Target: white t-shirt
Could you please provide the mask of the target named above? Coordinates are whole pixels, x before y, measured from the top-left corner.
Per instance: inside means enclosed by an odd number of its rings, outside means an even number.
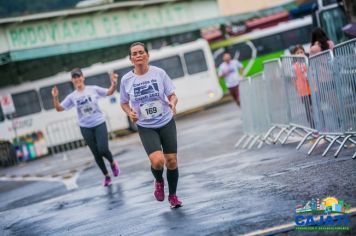
[[[233,87],[238,86],[241,80],[241,76],[239,74],[239,69],[242,68],[243,68],[243,66],[239,61],[235,60],[230,60],[230,62],[228,63],[224,62],[220,64],[218,71],[218,75],[221,77],[224,76],[225,84],[229,88]],[[223,76],[227,71],[228,73],[228,75]]]
[[[75,106],[77,110],[78,118],[80,127],[91,128],[101,124],[101,123],[105,122],[105,118],[103,114],[98,105],[98,98],[107,96],[108,89],[103,88],[96,86],[85,86],[85,88],[83,91],[79,91],[75,90],[70,94],[61,102],[61,106],[66,110],[68,110]]]
[[[130,102],[133,110],[137,113],[138,117],[137,124],[143,127],[150,128],[158,128],[163,126],[169,122],[172,119],[173,115],[169,105],[167,97],[174,93],[175,87],[171,79],[164,70],[155,66],[149,66],[148,72],[140,76],[135,74],[131,71],[124,75],[121,80],[120,91],[120,99],[121,103],[126,103]]]

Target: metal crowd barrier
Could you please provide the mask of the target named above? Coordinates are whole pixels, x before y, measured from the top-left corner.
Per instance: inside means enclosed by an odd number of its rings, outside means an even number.
[[[286,141],[290,135],[291,135],[295,132],[300,131],[304,133],[303,137],[297,147],[298,150],[308,138],[313,138],[316,132],[315,127],[315,123],[312,110],[312,103],[310,87],[308,79],[308,59],[304,56],[281,56],[281,62],[283,71],[283,75],[286,92],[286,96],[288,104],[289,110],[288,114],[289,116],[289,120],[290,130],[285,140]]]
[[[248,108],[244,110],[242,114],[242,118],[244,125],[243,127],[245,135],[240,138],[235,147],[242,145],[242,148],[252,148],[258,141],[258,149],[263,145],[263,134],[268,131],[269,125],[267,103],[267,94],[265,88],[266,82],[262,73],[253,76],[241,82],[240,87],[240,95],[241,103]],[[253,91],[261,91],[257,94]]]
[[[337,95],[337,85],[335,80],[333,68],[333,56],[332,51],[328,50],[311,57],[309,61],[310,64],[308,77],[310,81],[311,90],[313,91],[312,95],[313,99],[316,105],[314,111],[316,119],[316,127],[319,131],[327,133],[333,133],[337,134],[342,133],[342,129],[340,121],[341,114],[339,101]]]
[[[333,49],[334,55],[334,64],[335,78],[337,82],[338,92],[338,97],[340,101],[341,107],[341,123],[342,129],[344,133],[344,138],[342,142],[337,150],[334,155],[336,158],[344,145],[348,141],[354,145],[356,144],[355,140],[352,138],[356,137],[356,39],[354,39],[338,45]],[[356,157],[356,151],[353,156],[354,160]]]
[[[51,155],[52,154],[69,150],[80,147],[84,145],[84,141],[81,135],[80,129],[78,125],[77,117],[71,117],[63,120],[55,121],[49,124],[46,128],[46,136],[48,140],[48,144]]]
[[[307,76],[308,70],[308,62],[306,57],[302,56],[287,56],[281,58],[281,62],[283,70],[283,74],[285,82],[285,86],[287,95],[287,101],[289,105],[290,109],[289,114],[290,117],[289,122],[296,125],[296,126],[300,126],[306,129],[312,129],[315,127],[313,117],[311,116],[312,112],[312,108],[310,88]]]
[[[65,119],[54,121],[46,126],[46,136],[48,141],[47,143],[50,154],[53,154],[63,152],[85,146],[86,144],[81,134],[80,127],[79,128],[77,117],[71,117]],[[111,131],[112,131],[111,125],[110,121],[105,114],[106,123],[108,131],[108,135],[111,140],[114,137]]]
[[[322,155],[325,156],[335,142],[340,142],[339,139],[343,137],[343,133],[342,123],[343,115],[341,109],[342,105],[338,95],[338,83],[336,79],[333,62],[334,58],[333,54],[331,50],[327,50],[311,57],[309,61],[310,64],[308,77],[310,81],[311,89],[313,91],[312,96],[312,100],[313,104],[316,104],[313,109],[316,122],[316,127],[320,135],[308,153],[309,156],[322,139],[330,142],[330,143]]]
[[[269,137],[274,135],[272,134],[277,131],[273,143],[276,143],[277,141],[284,142],[279,139],[285,132],[288,136],[289,120],[289,107],[287,101],[287,94],[285,88],[285,81],[282,72],[281,63],[279,59],[264,61],[264,75],[267,82],[267,87],[266,85],[267,93],[268,113],[270,122],[272,127],[268,130],[263,140],[268,140]]]
[[[246,145],[241,146],[244,148],[246,147],[248,142],[252,140],[255,133],[253,129],[253,122],[254,110],[252,109],[252,105],[253,101],[251,100],[251,96],[253,92],[251,84],[251,78],[249,78],[242,81],[241,82],[239,86],[240,92],[240,101],[246,109],[242,108],[243,110],[242,114],[243,128],[244,134],[238,141],[235,145],[235,148],[239,147],[242,142],[245,141]]]
[[[245,140],[243,147],[253,147],[256,142],[260,142],[259,147],[270,138],[274,138],[272,143],[279,141],[283,144],[294,133],[302,137],[297,147],[298,150],[308,138],[316,138],[315,142],[309,150],[308,155],[312,153],[321,140],[325,140],[330,143],[322,154],[324,157],[335,143],[340,144],[333,156],[337,157],[342,149],[355,146],[356,128],[356,39],[337,45],[334,49],[325,51],[311,57],[308,62],[307,57],[295,56],[285,56],[277,60],[271,60],[264,62],[264,72],[241,83],[241,104],[245,135],[235,146],[239,146]],[[352,157],[356,158],[356,151]],[[283,134],[287,135],[281,140]]]

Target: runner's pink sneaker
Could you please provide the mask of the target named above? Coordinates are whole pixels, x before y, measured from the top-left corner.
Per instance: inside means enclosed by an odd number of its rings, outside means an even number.
[[[164,201],[165,196],[164,189],[164,181],[161,182],[155,181],[155,188],[154,195],[157,201]]]
[[[182,203],[175,194],[170,195],[168,196],[168,200],[170,204],[170,207],[173,208],[177,208],[182,207]]]
[[[118,163],[115,159],[114,161],[114,163],[115,164],[111,165],[111,167],[113,174],[115,177],[119,175],[120,173],[120,171]]]
[[[112,182],[111,177],[107,176],[106,175],[104,182],[104,186],[108,186],[112,184]]]

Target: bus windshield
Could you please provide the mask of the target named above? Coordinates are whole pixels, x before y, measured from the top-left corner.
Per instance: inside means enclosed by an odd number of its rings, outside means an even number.
[[[341,31],[342,27],[346,25],[347,21],[344,10],[339,6],[332,8],[327,8],[320,11],[319,15],[320,25],[324,30],[331,40],[336,44],[344,41],[348,39],[346,38],[345,34]]]

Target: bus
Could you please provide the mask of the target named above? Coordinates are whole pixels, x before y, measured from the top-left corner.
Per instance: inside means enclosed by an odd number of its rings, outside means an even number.
[[[245,69],[244,76],[250,76],[262,71],[263,67],[263,62],[267,60],[278,58],[284,54],[286,50],[290,49],[290,47],[297,44],[308,45],[310,41],[312,29],[312,16],[308,16],[303,18],[282,22],[275,26],[262,29],[256,29],[253,31],[236,37],[232,37],[219,42],[213,42],[210,44],[216,65],[218,66],[222,61],[222,55],[225,50],[228,50],[233,56],[235,58],[241,61]]]
[[[59,88],[60,101],[74,90],[68,71],[46,78],[21,84],[17,86],[11,86],[0,89],[0,96],[10,94],[17,112],[5,116],[0,105],[0,128],[1,132],[0,139],[13,141],[16,137],[28,137],[35,133],[41,133],[48,147],[53,147],[77,141],[82,139],[77,122],[76,109],[68,111],[57,113],[53,106],[51,90],[55,84]],[[215,102],[222,98],[223,93],[219,85],[212,54],[207,41],[200,39],[193,42],[162,48],[156,51],[150,51],[150,64],[164,69],[170,77],[176,87],[176,93],[179,99],[177,110],[178,114]],[[86,79],[85,84],[90,85],[96,85],[107,88],[110,86],[110,73],[114,71],[119,75],[119,79],[133,67],[127,57],[112,62],[95,64],[87,68],[81,68]],[[121,109],[119,95],[119,84],[117,90],[112,96],[103,98],[99,101],[99,105],[105,115],[109,132],[134,128],[127,116]]]

